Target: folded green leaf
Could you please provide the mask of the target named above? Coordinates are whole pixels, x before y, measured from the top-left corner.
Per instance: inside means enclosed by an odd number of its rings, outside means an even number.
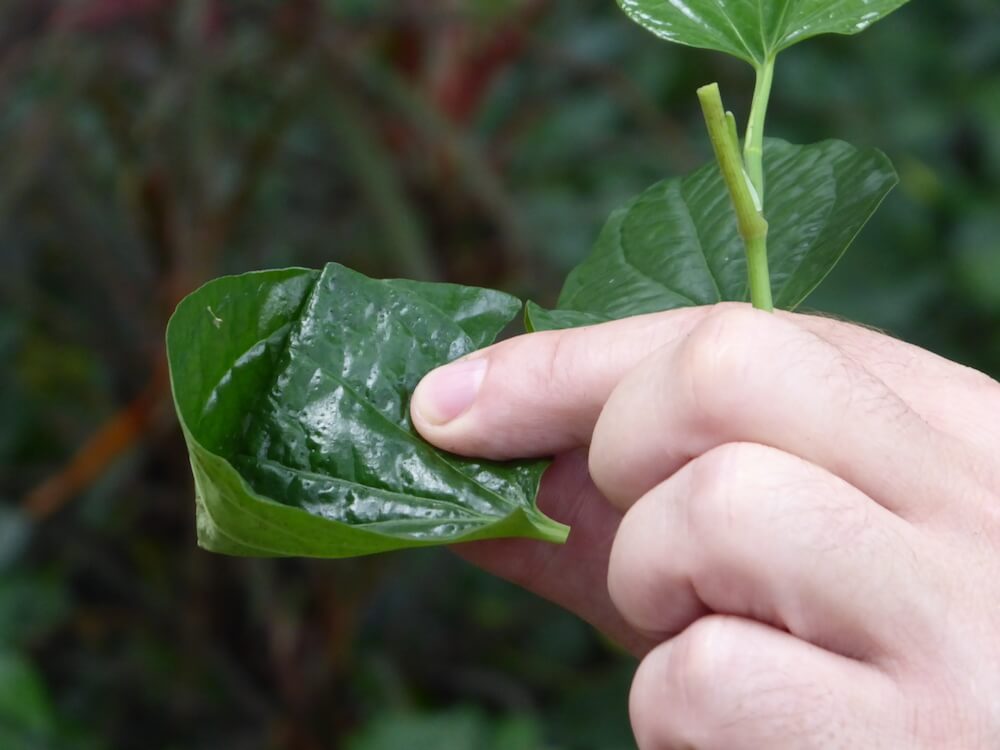
[[[529,303],[526,319],[531,330],[566,328],[680,307],[748,300],[746,257],[727,190],[714,161],[685,178],[669,179],[656,184],[611,215],[590,256],[569,275],[554,312]],[[832,140],[808,146],[797,146],[773,139],[766,140],[765,176],[768,186],[769,256],[775,306],[793,310],[828,274],[898,180],[895,171],[884,153]]]
[[[906,0],[618,0],[621,7],[632,19],[650,31],[668,40],[690,46],[721,51],[743,59],[758,67],[782,50],[808,38],[826,33],[857,34],[909,1]]]
[[[168,326],[167,345],[175,403],[188,445],[195,481],[200,545],[212,551],[238,555],[344,557],[402,548],[508,536],[564,541],[568,530],[540,513],[534,503],[545,462],[492,463],[461,458],[435,450],[417,435],[409,420],[409,398],[420,379],[432,369],[489,344],[520,309],[520,301],[502,293],[452,285],[402,281],[376,281],[332,263],[322,271],[287,269],[216,279],[182,301]]]

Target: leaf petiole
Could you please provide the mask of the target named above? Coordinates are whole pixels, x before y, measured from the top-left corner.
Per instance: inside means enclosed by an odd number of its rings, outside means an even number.
[[[762,199],[746,169],[739,150],[739,144],[732,131],[731,120],[724,109],[718,84],[714,83],[698,89],[698,96],[701,103],[713,148],[736,213],[738,229],[746,248],[751,298],[754,307],[768,311],[773,311],[773,305],[768,266],[767,249],[768,224],[758,207]]]
[[[775,58],[771,57],[758,69],[751,111],[748,123],[744,151],[744,159],[748,174],[763,205],[765,190],[763,172],[763,143],[766,115],[773,83]]]

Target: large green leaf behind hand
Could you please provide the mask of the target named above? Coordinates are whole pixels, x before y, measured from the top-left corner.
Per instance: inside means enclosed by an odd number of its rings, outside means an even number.
[[[562,542],[568,530],[540,514],[534,503],[545,462],[492,463],[465,459],[435,450],[417,435],[409,420],[409,398],[420,379],[432,369],[489,344],[520,309],[520,301],[502,293],[453,285],[400,281],[376,281],[332,263],[322,271],[287,269],[216,279],[182,301],[168,326],[167,343],[174,399],[188,445],[196,485],[199,543],[208,550],[240,555],[344,557],[402,548],[504,536],[524,536]]]
[[[808,38],[826,33],[849,34],[858,33],[903,5],[909,0],[618,0],[621,7],[633,20],[659,36],[677,43],[725,52],[759,66],[782,50]]]
[[[656,184],[611,215],[589,257],[569,275],[554,312],[529,303],[527,321],[532,330],[567,328],[680,307],[748,300],[747,264],[730,199],[718,166],[713,162],[684,178],[672,178]],[[798,146],[770,138],[765,145],[765,177],[768,187],[767,217],[769,224],[768,250],[775,305],[792,310],[825,278],[898,180],[889,159],[876,149],[860,149],[841,141],[830,140],[809,146]]]

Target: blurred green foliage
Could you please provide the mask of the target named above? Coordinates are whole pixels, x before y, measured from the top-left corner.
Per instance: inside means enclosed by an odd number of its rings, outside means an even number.
[[[718,79],[730,106],[745,114],[752,86],[750,69],[718,55],[670,47],[629,23],[610,0],[244,0],[10,0],[0,7],[0,358],[0,714],[0,746],[7,748],[345,748],[625,750],[633,746],[625,714],[632,664],[571,616],[463,565],[443,550],[333,563],[232,560],[195,549],[189,469],[162,382],[162,332],[173,303],[208,277],[255,268],[340,261],[371,275],[399,275],[493,286],[551,304],[566,271],[584,256],[609,210],[659,178],[688,170],[710,157],[693,90]],[[1000,372],[1000,12],[995,0],[915,2],[857,39],[824,38],[786,52],[780,64],[768,132],[800,143],[835,136],[888,151],[904,182],[809,306],[872,324],[995,375]]]

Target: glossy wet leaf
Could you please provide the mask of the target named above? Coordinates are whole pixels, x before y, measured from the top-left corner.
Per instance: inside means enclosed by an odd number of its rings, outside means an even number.
[[[618,0],[621,7],[633,20],[659,36],[677,43],[725,52],[759,66],[782,50],[808,38],[826,33],[849,34],[858,33],[905,4],[909,0]]]
[[[542,515],[533,504],[545,462],[492,463],[461,458],[435,450],[417,435],[409,420],[409,399],[417,383],[431,369],[487,345],[520,310],[519,300],[498,292],[444,284],[373,280],[333,263],[321,271],[288,269],[221,278],[206,285],[181,302],[168,327],[167,344],[175,401],[189,449],[195,479],[199,543],[208,550],[241,555],[345,557],[401,548],[505,536],[525,536],[561,542],[568,530]]]
[[[686,306],[708,305],[723,301],[748,301],[746,258],[729,197],[717,165],[713,162],[684,178],[669,179],[656,184],[611,215],[590,256],[569,275],[554,312],[529,304],[526,322],[534,330],[571,327]],[[780,308],[794,309],[831,271],[898,179],[887,157],[876,149],[861,149],[834,139],[804,147],[769,138],[765,148],[765,176],[768,187],[766,215],[770,225],[768,245],[774,303]]]

